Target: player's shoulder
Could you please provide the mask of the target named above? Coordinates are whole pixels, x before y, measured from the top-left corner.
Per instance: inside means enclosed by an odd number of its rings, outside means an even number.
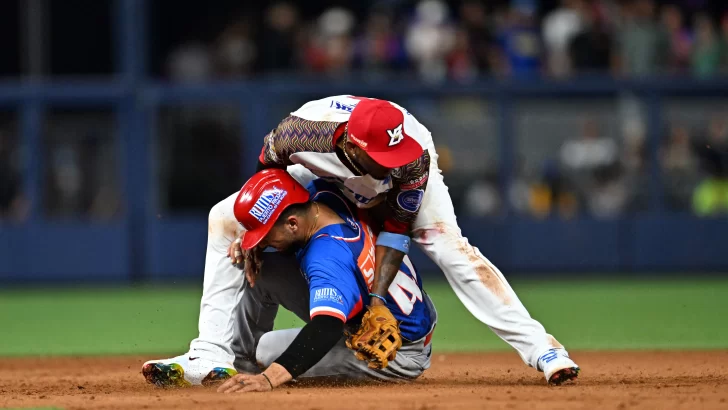
[[[339,249],[342,249],[344,253],[352,254],[351,250],[347,245],[347,240],[352,239],[352,230],[348,225],[342,224],[333,224],[327,226],[316,233],[310,241],[308,247],[309,251],[314,253],[339,252]]]
[[[324,204],[336,212],[341,215],[342,213],[349,217],[353,216],[352,211],[354,205],[342,194],[340,189],[333,183],[322,178],[318,178],[310,183],[307,187],[311,200]]]
[[[325,275],[329,274],[336,276],[342,271],[353,271],[357,268],[354,259],[354,254],[352,250],[345,241],[340,239],[345,233],[341,225],[333,225],[318,232],[309,242],[301,259],[301,267],[307,273],[315,271]]]
[[[349,95],[337,95],[307,102],[297,110],[290,114],[310,121],[321,121],[344,122],[348,121],[350,115],[356,105],[358,100]]]

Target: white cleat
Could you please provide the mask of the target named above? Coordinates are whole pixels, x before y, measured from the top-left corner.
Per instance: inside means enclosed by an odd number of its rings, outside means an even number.
[[[565,382],[576,379],[579,376],[580,368],[574,361],[570,359],[567,351],[562,348],[554,348],[543,354],[538,360],[538,370],[543,371],[548,384],[553,385],[560,385]]]
[[[208,386],[227,379],[238,373],[232,364],[228,363],[209,360],[197,356],[192,353],[182,355],[169,359],[151,360],[145,363],[142,368],[142,372],[147,382],[155,385],[159,387],[184,387],[198,385]]]

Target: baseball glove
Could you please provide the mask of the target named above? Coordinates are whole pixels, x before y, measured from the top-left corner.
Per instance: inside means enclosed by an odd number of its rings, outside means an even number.
[[[367,312],[363,315],[362,323],[359,329],[356,333],[348,335],[346,342],[347,347],[355,351],[355,356],[360,360],[368,362],[368,367],[374,369],[383,369],[387,367],[389,362],[395,359],[397,351],[402,345],[402,340],[397,322],[387,307],[381,306],[369,306]]]

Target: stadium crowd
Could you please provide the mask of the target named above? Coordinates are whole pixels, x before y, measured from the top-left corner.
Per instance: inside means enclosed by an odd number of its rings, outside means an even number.
[[[193,24],[184,27],[185,35],[171,40],[169,46],[151,47],[161,55],[149,70],[167,81],[187,83],[294,76],[372,81],[417,76],[424,82],[471,81],[481,78],[565,78],[581,76],[649,77],[665,74],[705,78],[728,74],[728,2],[704,0],[569,0],[553,1],[517,0],[443,2],[439,0],[412,2],[390,0],[355,9],[335,6],[313,15],[297,2],[262,3],[257,13],[230,13],[211,35]],[[507,188],[496,163],[464,175],[451,158],[461,158],[446,133],[433,130],[454,201],[461,215],[499,216],[509,203],[514,212],[538,218],[570,218],[581,214],[606,219],[648,209],[651,162],[659,161],[665,202],[669,210],[690,211],[699,216],[728,215],[728,126],[723,112],[687,124],[666,116],[658,157],[648,158],[645,118],[634,101],[614,122],[624,125],[607,131],[607,120],[587,110],[570,116],[550,131],[550,154],[534,163],[519,163]],[[239,171],[240,117],[235,106],[228,110],[213,107],[207,112],[194,109],[161,113],[159,173],[164,210],[203,211],[231,190],[226,184],[211,184]],[[45,212],[60,217],[84,215],[107,220],[122,211],[113,176],[115,171],[112,117],[75,114],[48,119],[44,178]],[[22,220],[28,212],[22,189],[20,145],[17,140],[17,116],[0,111],[0,219]],[[471,112],[475,122],[481,117],[483,102],[445,101],[433,114],[445,118],[448,112]],[[425,113],[416,104],[398,100],[412,110],[427,124],[434,112]],[[472,152],[498,151],[484,142]],[[519,150],[537,149],[535,144],[516,144]],[[530,134],[515,137],[532,141],[543,136]]]

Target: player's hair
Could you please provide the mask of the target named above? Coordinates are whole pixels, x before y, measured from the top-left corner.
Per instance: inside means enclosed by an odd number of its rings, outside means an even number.
[[[301,216],[307,213],[310,209],[313,204],[312,200],[307,202],[298,204],[293,204],[288,207],[281,213],[276,222],[275,225],[283,224],[290,216]]]

